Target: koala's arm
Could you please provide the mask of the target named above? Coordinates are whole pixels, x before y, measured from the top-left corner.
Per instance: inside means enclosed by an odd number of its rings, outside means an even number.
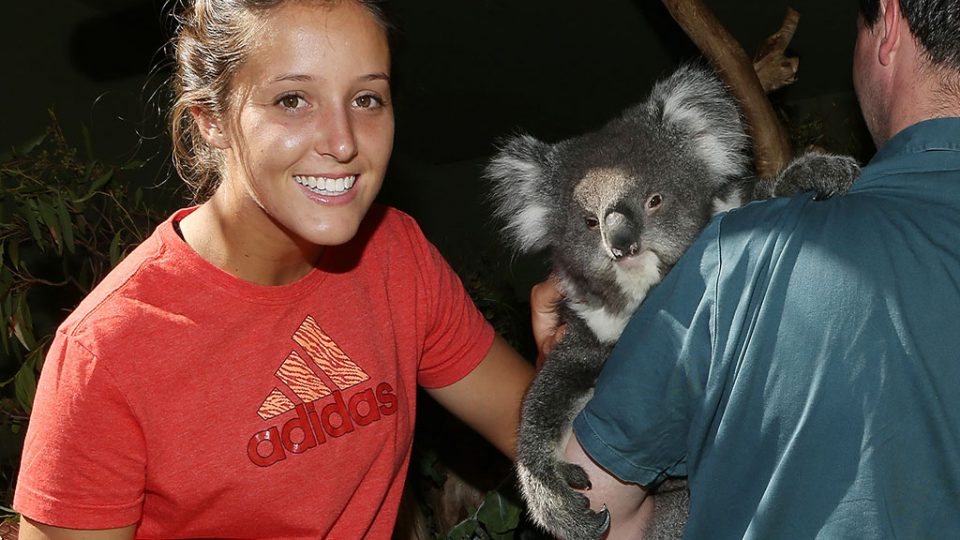
[[[791,161],[774,179],[757,181],[753,199],[764,199],[777,196],[789,196],[810,191],[817,192],[817,199],[825,199],[837,194],[846,193],[860,174],[860,166],[853,157],[817,152],[807,152]]]
[[[654,515],[654,498],[640,485],[621,481],[600,466],[587,454],[574,436],[570,436],[565,448],[565,459],[583,468],[589,478],[591,489],[580,492],[589,499],[591,510],[598,511],[605,507],[609,513],[610,527],[605,539],[612,540],[642,538],[652,522]]]

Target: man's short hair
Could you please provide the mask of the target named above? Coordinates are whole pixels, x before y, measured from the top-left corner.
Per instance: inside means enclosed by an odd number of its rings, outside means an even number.
[[[908,22],[911,32],[925,50],[933,65],[960,72],[960,0],[899,0],[901,12]],[[859,13],[871,28],[879,21],[881,0],[860,0]]]

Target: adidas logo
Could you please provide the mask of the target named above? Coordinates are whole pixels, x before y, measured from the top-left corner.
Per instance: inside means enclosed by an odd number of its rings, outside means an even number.
[[[274,376],[301,401],[296,403],[275,386],[263,401],[257,412],[265,422],[291,411],[296,411],[296,417],[254,434],[248,442],[248,456],[255,465],[266,467],[286,459],[288,454],[300,454],[326,442],[328,437],[335,438],[351,433],[358,427],[366,426],[396,412],[398,400],[391,385],[385,382],[345,397],[342,391],[369,381],[369,375],[346,355],[333,340],[326,335],[311,316],[307,316],[292,337],[308,358],[292,350],[281,364]],[[327,402],[321,406],[319,400]]]

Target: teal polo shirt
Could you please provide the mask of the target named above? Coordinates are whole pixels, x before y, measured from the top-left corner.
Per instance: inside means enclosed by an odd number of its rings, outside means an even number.
[[[758,202],[716,217],[635,314],[604,367],[593,397],[573,423],[578,441],[599,464],[622,480],[648,485],[667,475],[689,475],[692,506],[685,538],[872,538],[960,538],[960,117],[927,120],[903,130],[881,148],[848,194],[817,202],[810,194]]]

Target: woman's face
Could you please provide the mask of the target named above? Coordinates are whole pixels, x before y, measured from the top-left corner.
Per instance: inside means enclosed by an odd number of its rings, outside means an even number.
[[[371,13],[352,1],[344,1],[328,7],[306,2],[287,2],[270,14],[257,34],[249,57],[234,77],[232,115],[227,122],[225,173],[222,188],[227,210],[247,227],[273,227],[294,241],[326,246],[342,244],[352,238],[381,186],[392,149],[394,123],[389,80],[389,51],[385,32]]]

